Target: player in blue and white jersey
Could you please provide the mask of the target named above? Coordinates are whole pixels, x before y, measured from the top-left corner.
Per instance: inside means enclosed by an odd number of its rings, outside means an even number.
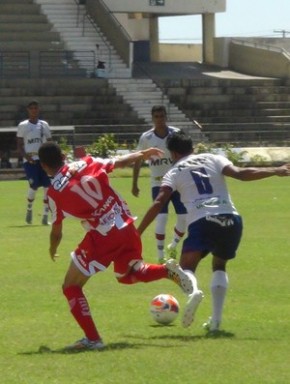
[[[211,154],[203,154],[193,155],[193,141],[183,133],[179,132],[170,136],[167,141],[167,147],[170,152],[174,164],[162,180],[160,191],[154,202],[145,215],[138,228],[141,234],[158,214],[173,192],[178,191],[187,210],[187,216],[188,234],[183,243],[180,265],[191,277],[194,288],[193,292],[189,297],[182,320],[184,326],[187,327],[193,322],[195,313],[203,297],[203,293],[198,288],[197,281],[194,274],[201,259],[210,253],[213,255],[212,262],[212,269],[213,273],[211,283],[212,305],[212,315],[204,327],[210,331],[218,331],[221,323],[224,302],[228,285],[228,276],[225,268],[228,260],[235,258],[242,234],[242,218],[238,213],[231,199],[225,180],[225,176],[244,181],[250,181],[262,179],[273,176],[290,176],[290,164],[276,167],[253,168],[255,167],[241,168],[236,166],[224,156]]]
[[[154,126],[149,130],[143,133],[139,140],[137,150],[144,150],[154,146],[164,151],[164,155],[160,158],[151,158],[148,163],[151,175],[151,188],[153,201],[158,194],[162,179],[165,174],[170,168],[172,164],[170,153],[166,146],[166,139],[173,133],[180,130],[175,127],[167,125],[167,115],[165,106],[156,105],[152,107],[151,113]],[[159,263],[165,262],[165,253],[164,249],[165,241],[166,225],[168,218],[169,201],[171,201],[174,207],[177,217],[177,221],[174,229],[172,242],[168,245],[168,253],[171,258],[176,258],[176,246],[186,231],[185,216],[186,211],[183,205],[180,201],[180,197],[178,192],[174,192],[170,197],[170,199],[163,207],[156,219],[155,236],[157,244],[157,256]],[[132,194],[137,197],[139,196],[138,178],[142,161],[135,163],[133,170]]]
[[[38,155],[38,151],[42,143],[44,143],[51,140],[51,135],[50,128],[47,122],[39,119],[40,107],[38,101],[32,100],[27,106],[28,119],[25,120],[19,123],[17,133],[17,147],[19,155],[23,160],[23,165],[29,185],[27,196],[27,210],[25,219],[27,224],[32,224],[33,217],[33,213],[32,209],[36,193],[39,187],[43,187],[43,206],[42,225],[48,225],[48,210],[49,212],[47,197],[47,190],[50,184],[50,180],[42,168],[39,161]]]

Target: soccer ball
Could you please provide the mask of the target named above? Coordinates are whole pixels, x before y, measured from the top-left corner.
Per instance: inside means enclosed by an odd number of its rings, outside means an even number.
[[[160,324],[167,325],[173,322],[176,318],[179,312],[179,304],[176,298],[169,294],[159,294],[151,300],[150,308],[150,312],[152,316],[153,320]]]

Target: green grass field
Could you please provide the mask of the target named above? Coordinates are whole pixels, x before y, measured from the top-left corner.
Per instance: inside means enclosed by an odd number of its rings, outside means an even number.
[[[290,263],[289,259],[290,237],[290,178],[273,178],[257,182],[245,183],[229,180],[232,197],[244,219],[244,234],[237,258],[229,264],[228,269],[230,281],[224,316],[223,328],[225,332],[218,338],[206,337],[201,325],[209,317],[211,304],[209,288],[211,274],[209,257],[202,262],[197,273],[200,287],[205,293],[205,297],[198,311],[195,323],[188,329],[182,328],[179,317],[170,327],[159,326],[152,321],[148,310],[151,299],[159,293],[172,293],[183,307],[185,299],[178,286],[169,281],[124,286],[116,283],[111,269],[92,278],[85,288],[92,312],[105,343],[109,346],[105,351],[74,354],[62,354],[61,348],[83,336],[81,332],[71,316],[61,290],[62,280],[70,259],[69,254],[84,234],[78,222],[66,220],[64,227],[64,236],[59,252],[61,257],[53,264],[48,255],[48,239],[50,228],[40,226],[42,191],[38,192],[34,213],[34,224],[29,226],[24,223],[27,181],[9,181],[0,183],[1,308],[0,357],[0,382],[5,384],[117,384],[122,382],[130,384],[243,384],[247,383],[268,384],[288,384],[290,380],[289,358],[290,354],[290,298],[289,287]],[[141,195],[138,199],[131,196],[131,179],[126,177],[112,179],[113,184],[127,200],[133,213],[140,217],[151,202],[147,176],[140,179]],[[154,230],[152,225],[143,236],[144,259],[151,262],[155,261],[155,249]],[[168,229],[173,227],[175,217],[172,212]]]

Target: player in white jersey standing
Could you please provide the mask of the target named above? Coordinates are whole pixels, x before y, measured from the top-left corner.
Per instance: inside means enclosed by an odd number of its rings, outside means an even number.
[[[166,146],[166,139],[173,133],[179,131],[178,128],[167,125],[167,115],[166,108],[161,105],[156,105],[152,107],[151,113],[154,126],[149,130],[143,133],[140,138],[137,149],[142,150],[152,147],[158,148],[164,151],[164,155],[160,158],[151,158],[148,163],[151,174],[151,178],[152,200],[158,195],[161,184],[162,178],[172,165],[170,154]],[[155,236],[157,244],[158,260],[162,264],[165,260],[165,253],[164,249],[166,229],[166,225],[168,218],[169,201],[171,201],[174,207],[177,217],[177,221],[174,228],[173,239],[167,248],[170,258],[176,258],[176,247],[186,230],[185,218],[186,210],[180,200],[179,192],[175,191],[171,196],[170,199],[163,207],[156,219]],[[139,196],[138,179],[142,162],[140,161],[135,163],[133,170],[132,194],[137,197]]]
[[[274,176],[290,176],[290,164],[278,167],[253,168],[240,168],[233,165],[231,161],[221,155],[205,154],[194,155],[192,139],[181,132],[169,136],[167,143],[174,165],[166,174],[163,179],[160,191],[153,204],[148,210],[138,228],[141,234],[154,219],[174,191],[179,191],[183,202],[187,210],[188,235],[183,244],[180,265],[191,277],[194,289],[188,300],[183,317],[183,324],[186,328],[193,322],[195,313],[204,294],[198,288],[196,279],[194,274],[199,263],[207,254],[212,253],[212,269],[213,273],[211,283],[212,305],[212,315],[204,326],[210,332],[219,330],[222,318],[223,307],[228,284],[228,276],[226,272],[227,261],[234,258],[242,235],[242,218],[238,213],[230,197],[225,180],[225,176],[244,181],[252,181]]]
[[[17,134],[17,147],[19,155],[23,160],[23,165],[29,185],[27,197],[27,201],[26,224],[32,224],[33,214],[32,210],[36,192],[39,187],[43,187],[43,206],[42,225],[48,225],[48,211],[49,211],[47,199],[47,190],[50,184],[50,180],[42,168],[39,161],[38,155],[38,151],[42,143],[51,140],[51,135],[50,128],[47,122],[39,119],[40,108],[39,103],[36,100],[30,101],[27,106],[28,119],[25,120],[19,123]]]

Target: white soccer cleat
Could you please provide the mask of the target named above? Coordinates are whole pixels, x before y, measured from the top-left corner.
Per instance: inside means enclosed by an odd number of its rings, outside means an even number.
[[[104,343],[100,340],[96,341],[92,341],[87,338],[83,338],[68,346],[64,348],[65,351],[70,352],[78,352],[92,350],[103,350],[105,347]]]
[[[204,296],[203,292],[199,290],[197,291],[196,291],[190,295],[184,310],[182,321],[182,325],[186,328],[190,326],[194,320],[195,314],[198,308],[198,307]]]
[[[210,316],[207,321],[204,323],[202,327],[207,331],[209,332],[213,332],[218,331],[220,326],[220,322],[218,321],[214,321]]]
[[[193,291],[193,285],[191,280],[189,277],[177,263],[174,259],[168,259],[165,264],[168,270],[168,278],[172,280],[177,284],[180,286],[184,293],[188,295],[190,295]]]

